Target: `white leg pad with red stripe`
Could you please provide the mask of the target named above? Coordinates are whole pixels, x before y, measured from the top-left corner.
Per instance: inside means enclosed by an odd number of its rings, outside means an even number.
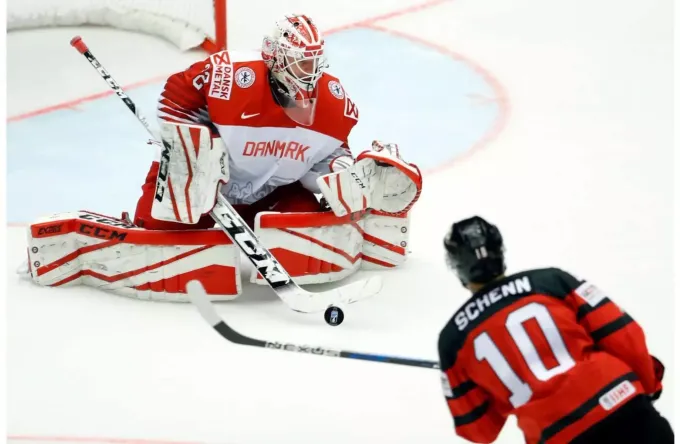
[[[335,216],[332,212],[316,213],[279,213],[269,212],[259,213],[255,222],[255,232],[261,240],[298,284],[317,284],[337,281],[347,277],[361,269],[380,269],[393,268],[402,264],[406,259],[409,234],[409,218],[407,214],[397,216],[371,211],[340,217]],[[265,285],[266,283],[254,270],[250,281]]]
[[[405,262],[409,251],[410,221],[410,213],[403,213],[399,215],[394,215],[372,211],[363,218],[363,234],[364,241],[362,247],[362,269],[384,269],[397,267]]]
[[[165,122],[161,122],[161,132],[163,139],[160,157],[160,165],[156,185],[156,192],[152,207],[151,214],[154,219],[190,224],[197,223],[202,214],[206,214],[214,207],[219,183],[226,183],[229,178],[227,149],[220,138],[212,138],[210,130],[206,126]]]
[[[138,299],[180,302],[190,302],[186,293],[186,282],[196,279],[202,282],[213,300],[229,300],[239,296],[241,289],[239,264],[240,251],[220,229],[203,230],[169,231],[146,230],[119,219],[85,211],[70,213],[62,213],[38,220],[29,226],[27,250],[30,276],[35,283],[45,286],[64,286],[82,284]]]

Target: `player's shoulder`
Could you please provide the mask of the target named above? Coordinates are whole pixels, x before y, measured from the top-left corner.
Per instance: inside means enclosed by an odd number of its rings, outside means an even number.
[[[236,83],[242,82],[243,85],[251,85],[256,82],[263,85],[268,85],[268,68],[263,60],[260,52],[250,51],[252,52],[233,52],[231,56],[234,66],[235,71],[234,75]]]
[[[566,271],[556,267],[542,268],[528,270],[522,273],[527,277],[531,283],[535,293],[542,294],[559,298],[564,298],[579,286],[583,281]]]
[[[209,57],[211,68],[211,74],[207,94],[211,101],[213,110],[219,108],[220,114],[228,114],[232,111],[239,113],[241,106],[234,106],[238,104],[244,106],[252,102],[259,103],[261,97],[268,89],[268,69],[258,52],[244,52],[224,50],[213,54]]]
[[[345,87],[342,83],[339,78],[325,71],[317,83],[319,104],[322,104],[322,112],[328,116],[339,117],[353,127],[359,119],[359,109],[356,103],[350,97]]]
[[[324,87],[323,94],[330,94],[340,100],[344,99],[346,95],[345,89],[341,82],[339,78],[328,72],[324,72],[321,76],[318,82],[319,87]]]
[[[213,67],[213,73],[222,75],[232,79],[235,85],[241,88],[249,88],[256,85],[268,85],[268,80],[267,75],[268,69],[259,52],[251,51],[233,51],[225,50],[210,55],[210,60]]]

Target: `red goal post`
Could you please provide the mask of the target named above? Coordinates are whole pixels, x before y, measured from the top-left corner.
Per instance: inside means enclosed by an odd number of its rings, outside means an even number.
[[[7,9],[7,32],[14,30],[55,27],[62,26],[105,26],[158,36],[171,42],[181,50],[201,47],[208,52],[212,53],[227,47],[227,0],[8,0]]]

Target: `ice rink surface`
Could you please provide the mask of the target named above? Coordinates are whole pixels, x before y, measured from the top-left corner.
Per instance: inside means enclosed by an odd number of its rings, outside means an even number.
[[[477,213],[498,224],[505,236],[510,270],[555,265],[598,283],[646,329],[649,348],[667,364],[666,392],[674,392],[672,225],[672,1],[445,0],[418,7],[419,1],[348,1],[339,9],[324,2],[297,0],[252,8],[252,2],[233,2],[230,47],[256,48],[278,13],[294,10],[310,13],[329,34],[330,62],[361,109],[361,122],[350,140],[356,154],[375,138],[398,141],[405,157],[427,169],[423,194],[412,215],[411,256],[403,269],[382,273],[386,284],[380,296],[348,308],[344,325],[331,329],[320,318],[293,313],[265,288],[248,286],[244,295],[217,308],[235,329],[252,336],[370,352],[436,359],[437,332],[467,295],[444,265],[441,238],[452,221]],[[107,92],[107,86],[67,42],[79,33],[122,85],[141,84],[128,92],[150,116],[163,78],[203,56],[200,52],[181,53],[159,38],[108,29],[70,28],[8,33],[8,221],[8,274],[7,311],[8,430],[10,442],[77,442],[364,443],[457,443],[436,371],[275,352],[230,345],[208,328],[192,306],[129,300],[87,288],[45,289],[20,280],[13,274],[25,245],[25,223],[39,215],[82,208],[114,215],[133,209],[152,154],[144,149],[145,132],[112,96],[82,102],[81,98]],[[523,442],[511,419],[499,439],[502,444]],[[656,404],[665,416],[673,418],[673,399],[666,395]]]

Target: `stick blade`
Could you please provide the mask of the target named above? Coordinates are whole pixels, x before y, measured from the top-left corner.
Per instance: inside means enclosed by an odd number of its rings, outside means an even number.
[[[306,313],[323,312],[331,305],[348,305],[371,297],[379,293],[382,288],[382,277],[375,276],[370,278],[361,280],[333,289],[321,292],[309,292],[301,288],[294,283],[278,290],[279,296],[285,301],[293,302],[298,307],[300,312]],[[202,284],[195,279],[187,283],[186,289],[191,303],[195,305],[204,319],[213,326],[223,321],[216,312]]]
[[[337,300],[345,304],[349,304],[363,300],[378,294],[381,290],[383,285],[382,278],[377,275],[367,279],[357,281],[323,293],[333,293],[329,299]]]
[[[332,305],[348,305],[371,297],[379,293],[382,288],[382,278],[378,276],[353,282],[334,289],[317,292],[310,292],[300,287],[293,282],[285,287],[276,290],[279,295],[283,300],[288,302],[290,306],[296,306],[295,310],[304,313],[311,313],[322,312]]]

